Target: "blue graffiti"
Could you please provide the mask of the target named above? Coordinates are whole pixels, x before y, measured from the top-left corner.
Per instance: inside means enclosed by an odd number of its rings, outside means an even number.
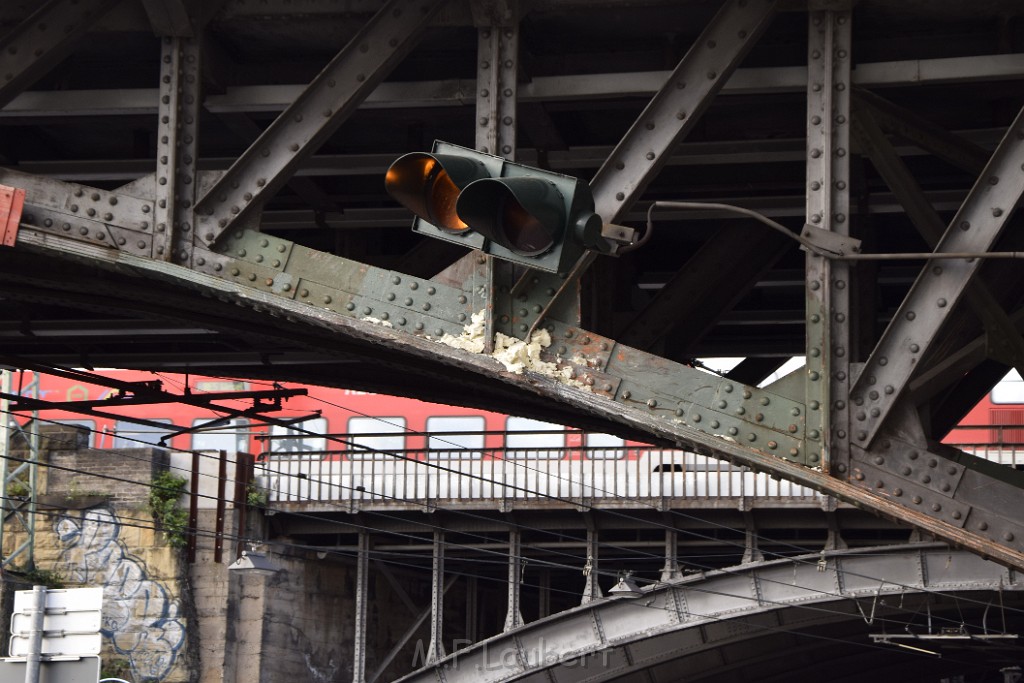
[[[121,527],[119,519],[112,511],[100,508],[84,512],[79,520],[63,516],[54,527],[63,548],[57,568],[70,583],[104,587],[104,596],[101,632],[110,641],[115,652],[128,660],[135,680],[153,682],[164,680],[172,669],[185,640],[185,630],[180,618],[180,604],[161,583],[150,579],[144,562],[131,554],[119,536]]]

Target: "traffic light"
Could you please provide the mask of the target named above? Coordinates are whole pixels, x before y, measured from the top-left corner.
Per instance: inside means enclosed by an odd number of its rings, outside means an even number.
[[[389,167],[385,181],[387,193],[415,213],[413,231],[483,251],[497,257],[549,272],[566,273],[586,249],[612,253],[614,246],[602,236],[603,221],[594,211],[594,200],[588,185],[576,178],[529,167],[438,140],[430,153],[417,152],[403,155]]]

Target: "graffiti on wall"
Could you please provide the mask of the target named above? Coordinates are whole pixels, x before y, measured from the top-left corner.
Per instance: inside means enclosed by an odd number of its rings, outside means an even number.
[[[104,587],[104,597],[101,632],[110,642],[114,651],[129,662],[134,680],[152,682],[165,680],[174,667],[185,640],[185,629],[181,619],[181,605],[164,584],[151,579],[145,562],[130,553],[120,536],[121,520],[110,509],[85,510],[79,519],[64,515],[54,526],[62,548],[57,568],[69,583]]]

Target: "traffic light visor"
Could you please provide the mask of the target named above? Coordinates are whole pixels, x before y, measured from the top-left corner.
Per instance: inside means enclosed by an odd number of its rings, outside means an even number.
[[[543,179],[531,177],[508,177],[497,179],[485,179],[477,181],[465,188],[457,201],[457,213],[472,228],[512,252],[524,256],[537,256],[550,250],[560,238],[564,228],[565,210],[563,197],[551,183]]]
[[[391,165],[386,175],[385,186],[388,193],[422,219],[440,228],[455,233],[465,232],[469,226],[461,219],[456,211],[456,203],[461,190],[473,181],[487,176],[487,170],[478,160],[460,156],[411,153],[401,157]]]

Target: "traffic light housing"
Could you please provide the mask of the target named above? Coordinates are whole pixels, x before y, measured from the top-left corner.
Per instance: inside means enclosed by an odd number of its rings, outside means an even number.
[[[404,155],[393,163],[387,173],[385,183],[388,193],[415,214],[413,231],[486,252],[499,258],[549,272],[566,273],[587,249],[609,251],[609,244],[602,236],[602,220],[594,211],[594,201],[589,185],[575,178],[514,163],[499,157],[438,141],[430,153],[417,152]]]

